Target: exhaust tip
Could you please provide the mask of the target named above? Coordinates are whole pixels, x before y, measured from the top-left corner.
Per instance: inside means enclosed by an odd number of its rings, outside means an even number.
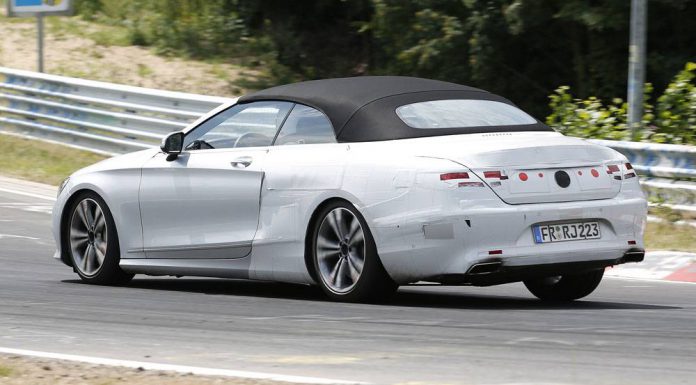
[[[490,262],[484,262],[473,265],[468,271],[467,274],[472,275],[488,274],[496,272],[500,269],[502,265],[502,261],[492,261]]]
[[[644,260],[645,254],[645,250],[639,249],[631,249],[624,253],[623,257],[621,258],[621,262],[623,263],[634,262],[641,262]]]

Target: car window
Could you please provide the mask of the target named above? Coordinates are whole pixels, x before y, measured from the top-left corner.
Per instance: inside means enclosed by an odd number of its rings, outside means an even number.
[[[321,112],[313,108],[297,103],[288,116],[274,144],[275,145],[317,144],[318,143],[336,143],[335,134],[331,123],[327,117]]]
[[[238,104],[222,112],[205,122],[186,135],[184,146],[185,150],[201,150],[217,148],[232,148],[247,147],[270,146],[280,126],[293,106],[294,103],[278,101],[265,101],[245,104]]]
[[[478,100],[457,99],[453,100],[439,100],[415,103],[397,107],[396,112],[400,119],[410,127],[422,129],[431,129],[469,127],[502,126],[527,125],[537,123],[534,118],[512,105],[500,102],[488,100]]]

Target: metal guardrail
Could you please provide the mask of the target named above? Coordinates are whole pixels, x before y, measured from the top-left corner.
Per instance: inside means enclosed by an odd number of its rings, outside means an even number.
[[[651,202],[658,202],[676,210],[696,213],[696,162],[696,146],[677,145],[637,142],[627,142],[591,139],[590,142],[610,147],[624,154],[632,164],[635,170],[643,176],[641,183]]]
[[[182,129],[197,118],[230,99],[120,85],[11,69],[0,67],[0,131],[32,136],[112,155],[147,148],[158,144],[161,138],[168,133]]]
[[[637,142],[625,142],[593,139],[588,141],[598,144],[610,147],[623,153],[631,162],[636,170],[643,175],[650,176],[672,178],[696,178],[696,146],[677,145]]]
[[[169,132],[180,130],[203,114],[232,99],[150,89],[43,74],[0,67],[0,131],[39,138],[110,155],[123,153],[158,145],[161,138]],[[647,177],[642,179],[643,186],[653,201],[667,202],[677,209],[696,212],[696,161],[696,147],[688,146],[600,140],[588,141],[614,148],[626,155],[638,172]]]

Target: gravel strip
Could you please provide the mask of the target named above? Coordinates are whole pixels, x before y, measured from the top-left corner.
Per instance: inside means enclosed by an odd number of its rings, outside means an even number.
[[[190,374],[156,371],[90,364],[11,355],[0,355],[0,385],[119,385],[123,384],[134,385],[214,385],[226,384],[235,385],[242,384],[265,385],[276,385],[289,383],[263,380],[197,376]]]

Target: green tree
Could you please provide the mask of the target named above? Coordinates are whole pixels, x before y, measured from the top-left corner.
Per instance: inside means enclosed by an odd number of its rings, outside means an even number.
[[[255,58],[247,61],[267,70],[266,85],[306,79],[367,74],[390,74],[428,77],[476,86],[505,96],[536,116],[547,115],[547,96],[561,84],[568,84],[581,99],[596,97],[602,101],[626,95],[630,2],[613,0],[365,0],[78,0],[78,9],[84,16],[108,23],[119,23],[130,28],[133,43],[156,46],[162,53],[183,54],[204,58],[226,59]],[[696,0],[649,0],[647,80],[661,93],[684,62],[696,59]]]

